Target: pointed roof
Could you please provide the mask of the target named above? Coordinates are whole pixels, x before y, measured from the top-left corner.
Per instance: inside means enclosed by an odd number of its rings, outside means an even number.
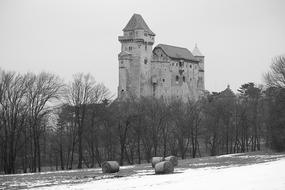
[[[156,36],[155,35],[150,29],[147,25],[145,21],[144,20],[141,15],[137,14],[134,14],[131,18],[128,23],[123,30],[124,32],[127,31],[132,31],[136,29],[142,29],[148,32],[149,36],[150,35]]]
[[[178,47],[164,44],[159,44],[153,49],[157,48],[161,48],[165,53],[165,54],[171,58],[177,59],[181,59],[193,61],[197,62],[198,61],[187,48]]]
[[[193,55],[199,57],[204,57],[204,56],[201,52],[197,46],[197,44],[195,44],[195,47],[192,52]]]

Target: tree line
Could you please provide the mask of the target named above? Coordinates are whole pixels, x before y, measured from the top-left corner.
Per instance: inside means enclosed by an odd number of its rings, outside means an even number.
[[[153,156],[160,156],[175,155],[184,159],[188,157],[194,158],[209,155],[216,155],[261,150],[265,148],[270,148],[277,151],[285,151],[285,57],[278,57],[273,62],[269,72],[264,75],[265,86],[258,86],[251,82],[241,85],[236,94],[228,87],[224,91],[218,92],[206,93],[197,101],[190,100],[185,103],[178,99],[169,100],[149,98],[130,98],[123,101],[114,100],[110,92],[103,84],[97,83],[90,74],[77,73],[67,85],[58,76],[48,73],[36,74],[32,73],[22,74],[0,70],[0,173],[40,172],[47,170],[61,170],[88,167],[86,168],[99,167],[104,160],[117,160],[121,164],[138,164],[150,161]]]

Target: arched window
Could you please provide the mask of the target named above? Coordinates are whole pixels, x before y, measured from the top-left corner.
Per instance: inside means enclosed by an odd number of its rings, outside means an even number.
[[[176,75],[176,82],[178,82],[179,78],[180,77]]]
[[[183,82],[185,82],[185,76],[183,76]]]

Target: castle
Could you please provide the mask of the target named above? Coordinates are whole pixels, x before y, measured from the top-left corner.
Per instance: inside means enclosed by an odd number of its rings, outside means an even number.
[[[182,99],[185,103],[188,99],[197,100],[204,90],[204,57],[196,45],[192,52],[185,48],[168,45],[164,44],[160,44],[153,48],[155,35],[147,25],[142,16],[138,14],[134,14],[129,21],[123,30],[123,36],[119,36],[118,39],[121,43],[121,51],[118,56],[119,62],[119,75],[118,98],[121,99],[132,97],[138,98],[143,97],[148,97],[163,98],[169,100],[175,98]]]

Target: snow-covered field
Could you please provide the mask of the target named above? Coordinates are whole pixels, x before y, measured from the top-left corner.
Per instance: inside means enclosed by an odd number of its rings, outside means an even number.
[[[126,178],[109,179],[85,183],[86,184],[69,185],[65,185],[48,188],[46,189],[80,189],[84,190],[99,189],[101,190],[106,189],[110,190],[114,189],[122,189],[126,190],[131,189],[144,189],[148,190],[153,189],[161,189],[165,190],[170,189],[175,189],[212,190],[221,190],[225,189],[238,190],[254,190],[252,189],[261,190],[285,190],[285,159],[270,162],[238,167],[231,167],[219,169],[215,168],[189,169],[183,172],[169,175],[150,175],[141,177],[139,176],[126,177]]]
[[[122,189],[126,190],[129,189],[166,189],[191,189],[195,190],[204,189],[218,190],[229,189],[233,190],[237,189],[248,190],[246,189],[267,190],[285,190],[285,155],[251,154],[235,154],[230,155],[204,158],[191,159],[180,161],[181,165],[180,167],[176,168],[174,174],[162,175],[154,175],[153,169],[147,165],[129,166],[121,168],[119,175],[107,176],[109,175],[102,175],[97,179],[93,177],[88,180],[83,181],[79,183],[74,183],[72,179],[67,179],[58,183],[49,184],[47,179],[30,181],[30,185],[26,186],[27,188],[44,189],[75,189],[79,190],[98,189],[111,189],[109,190]],[[92,171],[94,175],[102,172],[97,169],[90,169],[84,172]],[[6,188],[11,188],[15,187],[11,182],[10,186],[6,186]],[[26,174],[20,175],[13,175],[13,177],[25,176]],[[73,172],[69,172],[69,174],[76,172],[77,170]],[[42,185],[46,183],[48,186]],[[17,186],[21,187],[25,186]]]

